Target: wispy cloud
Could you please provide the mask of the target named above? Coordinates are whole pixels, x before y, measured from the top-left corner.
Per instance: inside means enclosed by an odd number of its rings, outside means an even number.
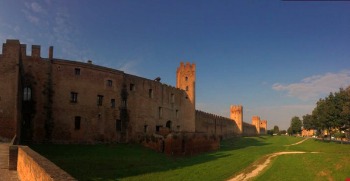
[[[132,61],[128,60],[130,61],[120,61],[122,62],[118,65],[117,65],[116,69],[123,71],[126,73],[131,74],[137,75],[137,66],[139,63],[139,61],[135,60],[130,60]]]
[[[286,91],[289,96],[296,97],[302,100],[310,100],[318,98],[323,95],[328,93],[337,91],[340,87],[346,87],[350,85],[350,70],[345,70],[347,71],[343,71],[336,73],[327,73],[323,75],[316,75],[309,77],[305,78],[298,83],[286,84],[286,85],[278,83],[273,84],[272,89],[278,91]]]

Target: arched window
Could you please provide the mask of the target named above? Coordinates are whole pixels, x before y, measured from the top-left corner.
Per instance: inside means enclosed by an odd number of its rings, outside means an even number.
[[[24,88],[23,96],[23,100],[26,101],[30,101],[32,96],[31,95],[32,93],[31,88],[27,87]]]
[[[170,120],[166,122],[166,127],[170,129],[171,129],[171,126],[172,124]]]

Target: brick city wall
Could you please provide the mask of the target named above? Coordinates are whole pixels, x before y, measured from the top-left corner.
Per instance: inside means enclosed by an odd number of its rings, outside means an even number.
[[[70,181],[77,180],[64,171],[47,159],[29,148],[30,147],[24,146],[19,146],[18,149],[18,155],[17,172],[20,180],[23,181],[34,181],[32,180],[39,181]]]
[[[255,126],[251,124],[244,122],[243,123],[243,136],[256,136],[258,134]]]
[[[196,132],[206,133],[209,135],[219,136],[221,138],[227,138],[240,134],[239,128],[234,120],[220,116],[208,113],[202,111],[196,110]]]

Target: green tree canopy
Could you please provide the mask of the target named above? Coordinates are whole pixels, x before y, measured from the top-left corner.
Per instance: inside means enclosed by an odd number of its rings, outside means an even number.
[[[302,122],[299,117],[295,116],[294,116],[291,121],[291,126],[290,126],[292,134],[296,134],[301,132]]]

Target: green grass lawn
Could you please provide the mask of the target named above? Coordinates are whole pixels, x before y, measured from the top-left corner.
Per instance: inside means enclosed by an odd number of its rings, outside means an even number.
[[[317,177],[322,179],[323,169],[331,169],[323,171],[327,174],[331,171],[331,178],[343,178],[346,173],[350,173],[349,169],[350,155],[350,145],[343,145],[331,143],[325,143],[308,140],[300,145],[290,146],[283,146],[301,141],[302,138],[283,136],[267,137],[252,137],[236,138],[222,141],[220,150],[216,152],[202,154],[190,157],[169,157],[135,144],[97,145],[31,145],[30,147],[49,159],[79,180],[189,180],[226,180],[242,170],[263,156],[270,153],[289,150],[308,151],[315,151],[326,152],[321,154],[286,155],[281,156],[273,160],[273,165],[258,178],[258,180],[286,180],[285,174],[288,173],[288,179],[293,179],[293,168],[300,176],[294,180],[305,180],[304,173],[310,176],[306,178],[313,178]],[[320,167],[320,169],[310,168],[311,171],[304,172],[298,171],[303,167],[310,165]],[[341,165],[329,166],[329,162],[322,161],[327,158],[331,160],[332,163],[343,162]],[[279,177],[272,174],[277,171],[280,172],[283,167],[283,174]],[[282,165],[281,169],[274,165]],[[284,172],[285,169],[291,172]],[[270,173],[271,170],[275,170],[274,172]]]

